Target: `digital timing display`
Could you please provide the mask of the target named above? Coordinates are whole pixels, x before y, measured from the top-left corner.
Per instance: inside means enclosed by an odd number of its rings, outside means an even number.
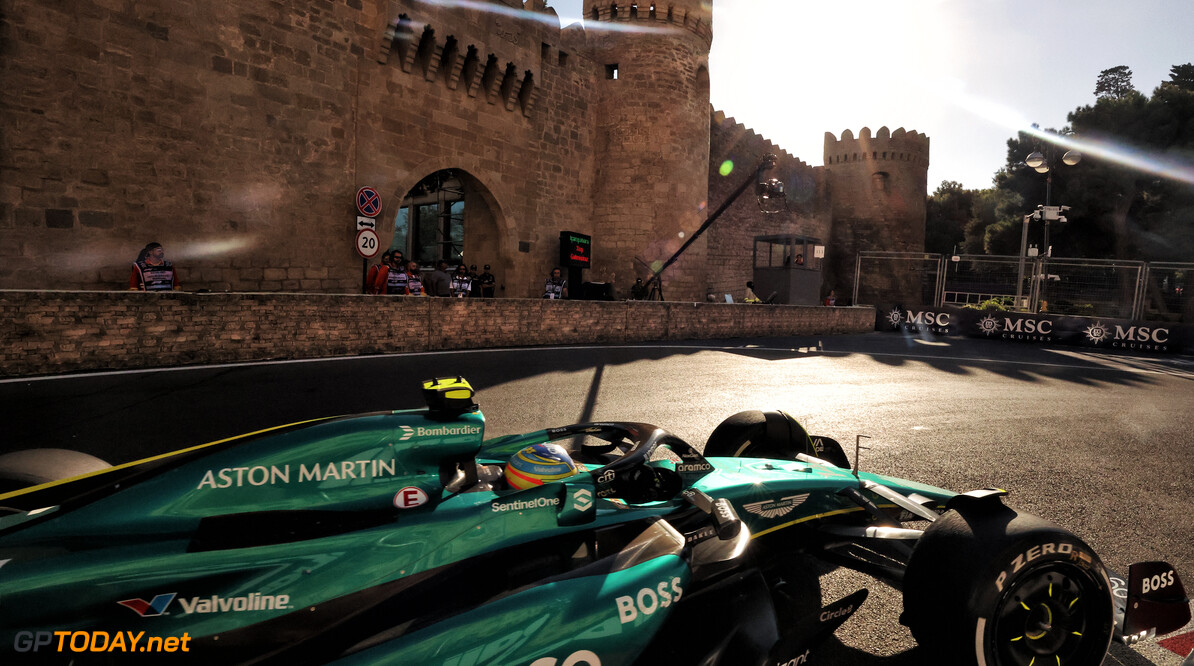
[[[591,268],[591,237],[584,234],[564,231],[560,233],[560,245],[561,263],[565,266],[575,268]]]

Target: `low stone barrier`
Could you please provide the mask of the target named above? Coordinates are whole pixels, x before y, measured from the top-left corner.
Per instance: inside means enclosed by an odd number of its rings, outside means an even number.
[[[562,301],[530,299],[452,299],[323,294],[251,293],[0,291],[0,376],[7,377],[81,371],[455,349],[853,333],[872,331],[875,311],[868,307],[771,306],[721,303]]]

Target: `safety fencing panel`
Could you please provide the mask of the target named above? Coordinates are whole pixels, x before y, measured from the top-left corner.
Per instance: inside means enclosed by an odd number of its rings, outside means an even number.
[[[977,305],[993,300],[1009,308],[1014,306],[1017,290],[1017,280],[1022,276],[1030,276],[1032,272],[1032,260],[1026,260],[1023,266],[1013,257],[977,255],[960,255],[952,258],[945,267],[941,302],[946,305]],[[1029,290],[1021,287],[1022,307],[1027,307]],[[1028,280],[1020,279],[1025,286]]]
[[[857,258],[853,303],[886,308],[890,306],[978,306],[993,301],[1002,309],[1020,312],[1128,320],[1194,323],[1194,263],[1147,263],[1139,261],[974,255],[948,256],[923,253],[863,252]]]
[[[852,304],[876,304],[899,303],[909,305],[940,305],[943,256],[939,254],[927,253],[863,252],[857,256]]]
[[[1146,268],[1139,311],[1135,317],[1141,319],[1155,321],[1194,323],[1194,263],[1149,263]]]

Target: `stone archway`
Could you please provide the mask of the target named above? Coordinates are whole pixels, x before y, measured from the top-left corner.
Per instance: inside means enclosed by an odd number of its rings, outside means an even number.
[[[486,263],[491,265],[501,284],[502,275],[510,268],[510,253],[503,251],[503,239],[507,231],[504,214],[494,195],[484,183],[465,169],[450,167],[425,173],[415,184],[400,195],[400,205],[390,214],[389,227],[382,227],[382,240],[391,249],[401,249],[408,259],[417,261],[427,270],[432,269],[438,260],[445,259],[452,268],[457,264],[476,265],[479,274]],[[498,296],[504,295],[499,288]]]

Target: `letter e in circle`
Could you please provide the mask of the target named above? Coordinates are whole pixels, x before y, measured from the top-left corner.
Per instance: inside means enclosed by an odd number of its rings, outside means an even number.
[[[427,503],[428,499],[427,493],[420,488],[412,486],[407,486],[398,491],[394,497],[394,507],[401,509],[408,509],[417,507]]]

